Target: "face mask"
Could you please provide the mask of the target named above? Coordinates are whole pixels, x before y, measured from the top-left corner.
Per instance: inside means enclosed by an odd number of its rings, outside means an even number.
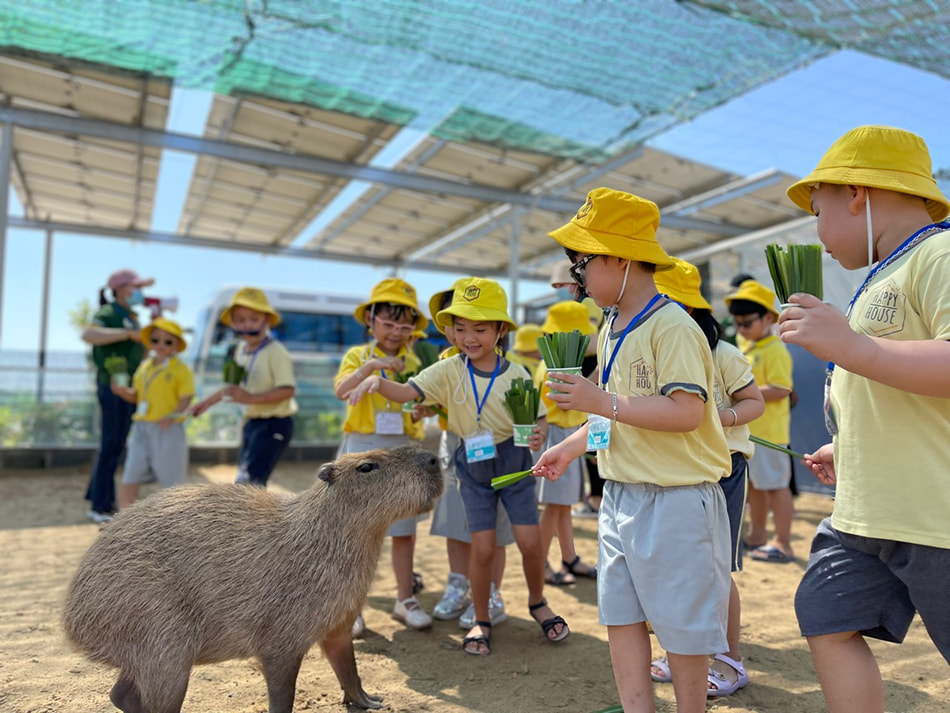
[[[140,289],[134,289],[131,293],[128,301],[130,305],[135,306],[144,304],[145,297]]]
[[[252,336],[250,337],[258,336],[264,331],[263,328],[252,330],[241,330],[231,329],[235,336]]]
[[[571,291],[570,287],[558,287],[555,292],[556,297],[558,301],[574,301],[574,296]]]

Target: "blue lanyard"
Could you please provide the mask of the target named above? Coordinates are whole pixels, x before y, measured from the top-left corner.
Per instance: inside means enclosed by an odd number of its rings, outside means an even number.
[[[501,358],[496,355],[496,364],[487,388],[483,397],[480,402],[474,375],[474,370],[470,360],[466,360],[468,370],[470,377],[477,410],[477,415],[476,420],[480,424],[480,416],[484,405],[490,392],[500,368]]]
[[[262,342],[252,353],[242,383],[246,386],[258,353],[272,341],[270,336],[267,336]]]
[[[625,338],[640,321],[643,317],[664,295],[656,294],[647,304],[630,322],[618,338],[601,376],[601,384],[604,389],[607,385],[614,361],[621,345]],[[611,322],[610,329],[612,330],[613,324],[616,320],[616,314]]]
[[[857,300],[877,273],[897,260],[926,239],[937,233],[950,228],[950,222],[940,222],[923,227],[904,241],[882,261],[870,271],[851,299],[845,315],[849,318]],[[835,366],[834,362],[828,362],[828,368],[829,374],[834,371]]]

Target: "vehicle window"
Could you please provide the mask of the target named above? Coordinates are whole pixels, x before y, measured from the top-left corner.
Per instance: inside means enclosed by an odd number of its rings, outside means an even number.
[[[312,352],[341,354],[354,345],[364,343],[366,339],[365,328],[356,322],[350,314],[320,314],[286,311],[281,314],[282,322],[271,330],[290,352]],[[228,344],[234,340],[231,330],[218,322],[208,355],[223,356]]]

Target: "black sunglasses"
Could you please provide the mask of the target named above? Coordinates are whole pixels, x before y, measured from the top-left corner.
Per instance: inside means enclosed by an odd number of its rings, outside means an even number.
[[[585,287],[585,279],[586,265],[594,259],[601,256],[594,254],[590,254],[572,264],[569,269],[569,273],[574,281],[581,287]]]
[[[169,347],[176,345],[176,340],[172,339],[162,339],[158,337],[152,336],[149,340],[150,343],[156,345],[162,344]]]
[[[762,315],[757,315],[751,318],[743,320],[736,318],[734,319],[734,323],[737,328],[747,328],[754,324],[757,321],[762,318]]]

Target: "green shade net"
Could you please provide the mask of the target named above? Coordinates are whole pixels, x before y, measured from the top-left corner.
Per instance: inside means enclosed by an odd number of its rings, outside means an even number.
[[[602,160],[834,50],[834,36],[810,36],[793,23],[767,25],[761,18],[776,7],[801,6],[803,17],[817,27],[816,3],[692,3],[657,0],[637,2],[444,1],[440,2],[269,0],[230,2],[219,0],[15,0],[0,8],[0,51],[52,58],[61,66],[74,60],[103,69],[113,68],[223,94],[260,96],[417,128],[448,140],[485,142],[499,147],[592,161]]]

